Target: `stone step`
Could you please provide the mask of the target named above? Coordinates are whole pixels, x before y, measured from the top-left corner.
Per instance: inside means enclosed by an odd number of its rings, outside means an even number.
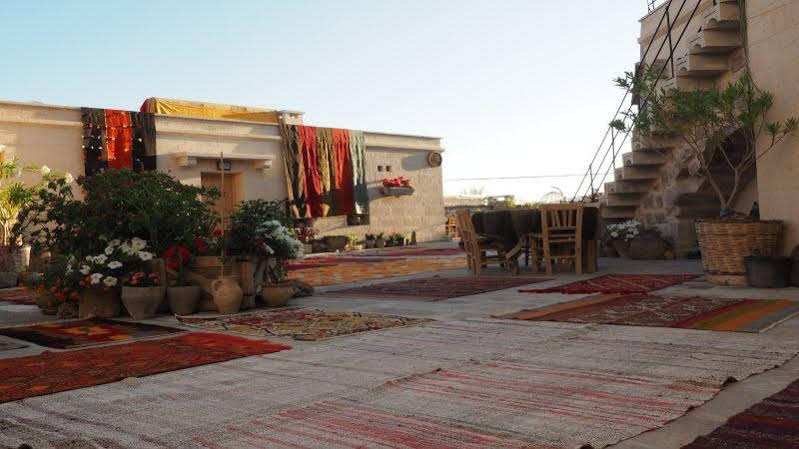
[[[615,172],[616,180],[632,181],[649,180],[654,180],[659,178],[659,172],[656,166],[624,166],[626,167],[617,168]]]
[[[640,150],[623,154],[622,159],[624,166],[659,166],[666,162],[666,158],[661,151],[650,151]]]
[[[698,89],[703,90],[713,87],[714,83],[714,79],[709,77],[696,77],[676,76],[658,85],[659,87],[667,90],[672,89],[676,89],[682,91],[690,91]]]
[[[705,14],[703,29],[707,30],[724,29],[740,29],[740,12],[737,0],[721,0]]]
[[[609,195],[616,193],[646,193],[650,190],[651,182],[618,181],[605,183],[605,193]]]
[[[689,53],[676,59],[675,64],[678,77],[715,77],[729,70],[728,58],[725,54],[703,53]]]
[[[620,208],[604,207],[601,212],[603,219],[610,220],[627,220],[631,219],[635,217],[635,209],[624,208]]]
[[[634,208],[640,206],[643,194],[637,193],[635,194],[607,194],[605,200],[606,205],[609,207],[632,207]]]
[[[691,53],[729,53],[742,46],[742,39],[740,31],[736,29],[703,29],[696,37],[689,42],[689,46]]]

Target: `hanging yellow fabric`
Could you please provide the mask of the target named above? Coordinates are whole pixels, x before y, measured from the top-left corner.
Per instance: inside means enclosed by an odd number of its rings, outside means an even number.
[[[165,115],[175,115],[211,119],[223,119],[261,122],[279,124],[278,114],[276,110],[257,108],[252,107],[220,104],[160,98],[148,98],[141,107],[142,112],[148,112]]]

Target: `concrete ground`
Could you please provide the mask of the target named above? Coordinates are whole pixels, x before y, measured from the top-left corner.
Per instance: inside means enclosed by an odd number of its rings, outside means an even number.
[[[293,305],[336,310],[377,312],[441,320],[482,319],[493,315],[533,308],[575,299],[575,295],[519,293],[516,288],[434,302],[401,300],[373,300],[331,296],[327,293],[355,286],[437,275],[447,277],[468,275],[466,270],[461,269],[317,288],[316,296],[293,300]],[[782,366],[725,387],[718,396],[676,420],[657,430],[645,433],[611,446],[615,448],[636,449],[656,448],[661,449],[678,448],[724,423],[726,419],[768,396],[777,392],[799,377],[799,359],[794,358]],[[545,288],[609,273],[701,273],[701,264],[697,261],[634,261],[618,259],[601,259],[599,273],[587,275],[559,274],[553,279],[535,284],[535,288]],[[758,299],[780,299],[799,300],[799,289],[764,290],[739,287],[723,287],[713,286],[700,279],[661,290],[658,294],[673,296],[686,296],[690,295]],[[18,306],[0,302],[0,325],[5,326],[51,320],[40,314],[35,306]],[[789,336],[795,338],[799,329],[799,317],[793,317],[766,332],[770,337]],[[17,357],[39,353],[45,349],[34,344],[25,348],[0,352],[0,358]],[[160,316],[150,322],[178,326],[172,316]],[[312,346],[313,342],[289,341],[296,348]],[[541,278],[546,276],[523,272],[522,276]],[[490,269],[489,274],[497,273],[496,269]]]

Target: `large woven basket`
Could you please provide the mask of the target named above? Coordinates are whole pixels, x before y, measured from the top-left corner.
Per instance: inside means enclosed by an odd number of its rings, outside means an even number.
[[[704,271],[707,273],[709,282],[728,285],[746,285],[746,269],[745,258],[752,255],[769,256],[774,256],[777,251],[778,240],[782,229],[782,221],[760,221],[708,220],[697,222],[696,226]]]

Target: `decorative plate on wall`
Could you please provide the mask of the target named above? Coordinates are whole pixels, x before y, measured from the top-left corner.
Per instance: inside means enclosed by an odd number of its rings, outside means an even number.
[[[437,167],[441,166],[442,162],[442,157],[441,153],[437,152],[431,152],[428,154],[427,161],[429,166],[433,167]]]

